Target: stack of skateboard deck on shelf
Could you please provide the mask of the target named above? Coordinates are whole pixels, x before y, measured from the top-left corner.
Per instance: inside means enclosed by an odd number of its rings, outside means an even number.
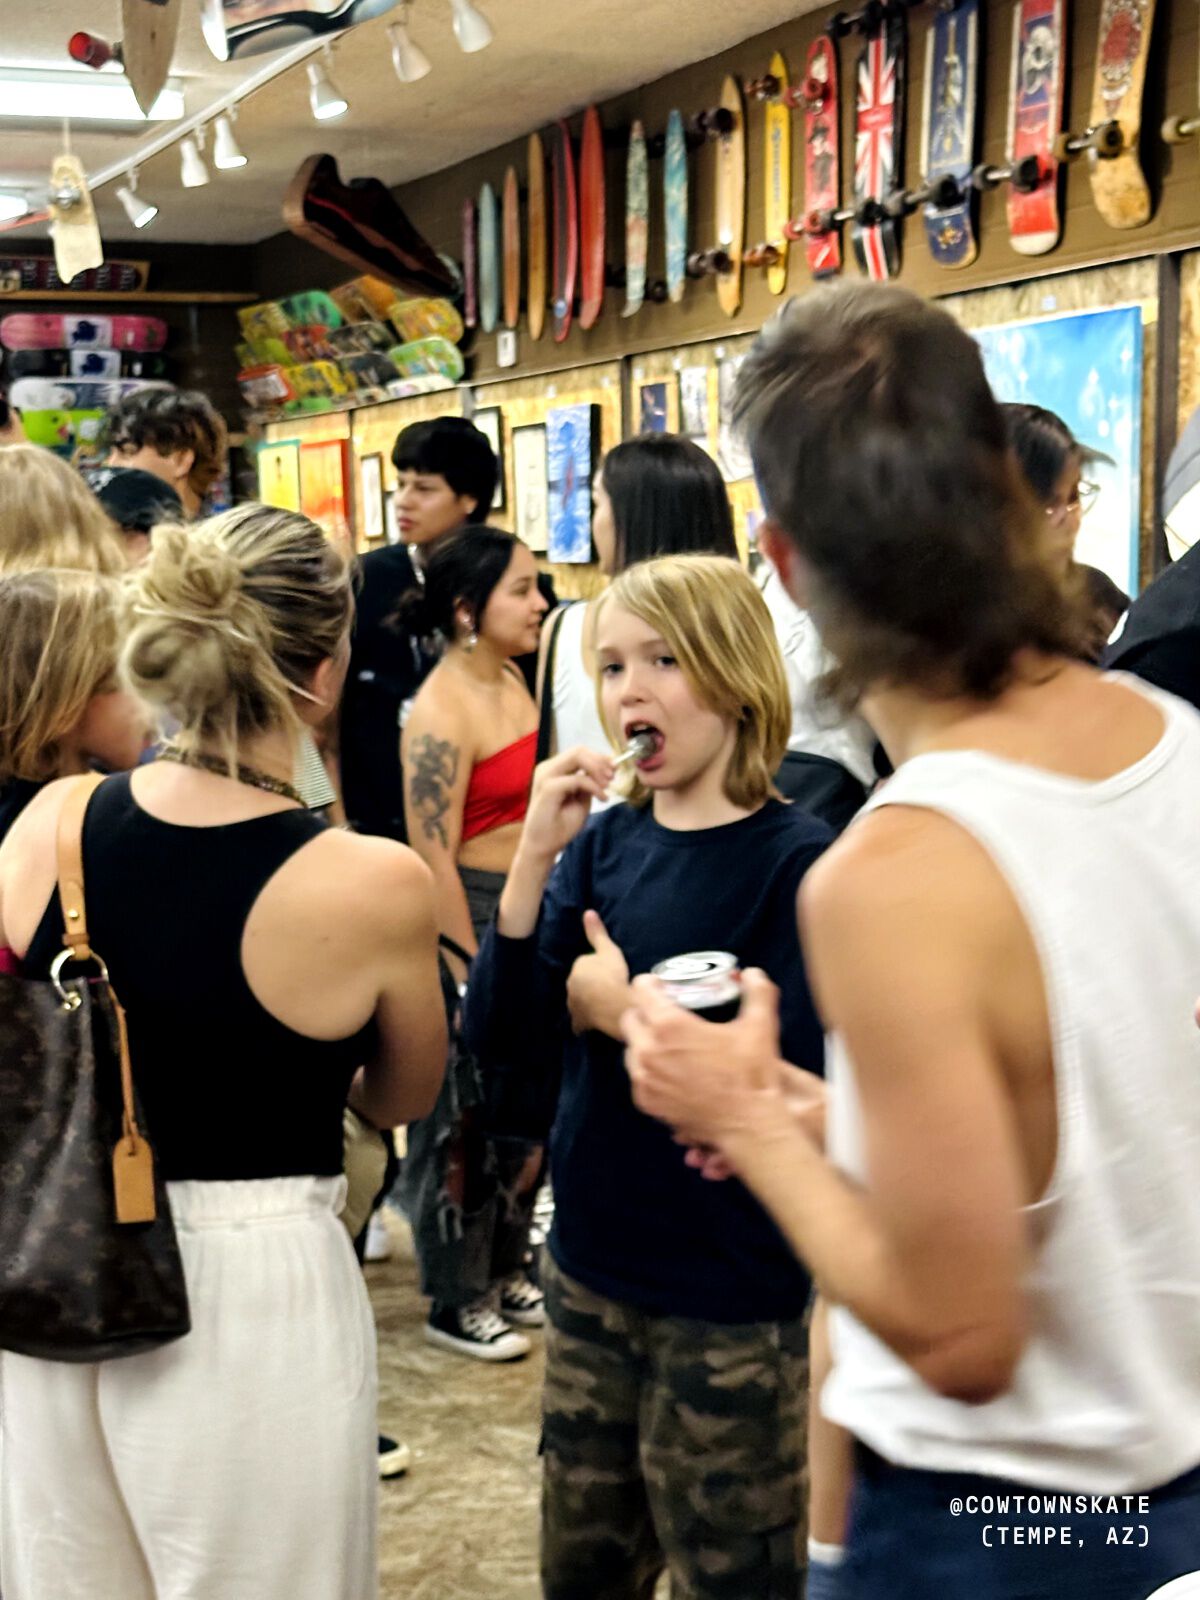
[[[0,318],[0,344],[4,351],[4,377],[10,403],[21,412],[25,432],[31,441],[68,456],[95,443],[106,413],[129,393],[148,388],[168,388],[166,359],[161,353],[167,339],[167,325],[158,318],[132,315],[90,315],[47,313],[11,313]]]
[[[462,316],[447,299],[403,298],[391,284],[364,275],[329,292],[312,291],[238,310],[243,340],[238,347],[239,387],[253,415],[265,419],[339,410],[451,386],[462,378],[465,364],[457,346],[464,333]]]

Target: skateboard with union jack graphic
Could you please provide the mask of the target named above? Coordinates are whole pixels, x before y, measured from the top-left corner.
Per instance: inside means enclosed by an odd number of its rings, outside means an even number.
[[[893,205],[903,189],[903,147],[906,50],[906,15],[904,7],[875,4],[866,7],[861,25],[865,37],[856,72],[856,109],[852,244],[860,269],[876,282],[897,275],[900,265],[899,221]]]

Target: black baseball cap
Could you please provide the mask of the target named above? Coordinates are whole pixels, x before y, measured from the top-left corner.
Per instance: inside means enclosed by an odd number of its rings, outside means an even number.
[[[138,468],[101,467],[86,469],[83,475],[110,518],[127,532],[147,533],[159,522],[184,520],[184,510],[181,498],[171,485],[152,473]]]

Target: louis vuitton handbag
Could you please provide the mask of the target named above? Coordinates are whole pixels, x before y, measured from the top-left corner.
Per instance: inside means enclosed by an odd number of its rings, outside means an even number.
[[[124,1014],[110,984],[105,963],[89,944],[83,880],[82,831],[84,812],[100,777],[82,777],[65,799],[58,830],[58,889],[64,917],[64,949],[53,962],[49,982],[0,972],[0,1349],[49,1360],[87,1362],[140,1353],[187,1333],[190,1323],[183,1269],[164,1185],[158,1180],[133,1084]],[[90,975],[63,978],[68,963],[91,969]]]

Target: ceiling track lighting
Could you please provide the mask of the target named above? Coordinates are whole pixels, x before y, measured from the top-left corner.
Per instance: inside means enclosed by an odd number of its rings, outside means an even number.
[[[247,165],[247,158],[240,148],[232,125],[236,119],[236,111],[232,106],[228,112],[220,114],[216,119],[214,127],[213,162],[219,170],[231,170]]]
[[[309,99],[313,117],[319,121],[333,120],[345,114],[348,109],[348,102],[333,81],[329,68],[332,58],[327,45],[320,59],[308,63],[306,70],[310,86]]]
[[[158,208],[150,202],[143,199],[138,193],[138,172],[135,167],[127,173],[128,183],[118,188],[116,194],[131,224],[138,230],[148,226],[158,214]]]
[[[453,30],[460,49],[465,53],[474,53],[482,50],[492,43],[494,35],[491,26],[483,15],[470,0],[451,0],[453,15]]]
[[[181,167],[181,183],[184,188],[192,189],[206,186],[210,181],[210,174],[201,154],[205,130],[201,128],[183,138],[180,145]]]
[[[389,25],[387,31],[391,46],[392,61],[397,78],[403,83],[415,83],[431,72],[431,65],[424,53],[411,39],[408,33],[409,5],[406,0],[401,7],[399,20]]]

